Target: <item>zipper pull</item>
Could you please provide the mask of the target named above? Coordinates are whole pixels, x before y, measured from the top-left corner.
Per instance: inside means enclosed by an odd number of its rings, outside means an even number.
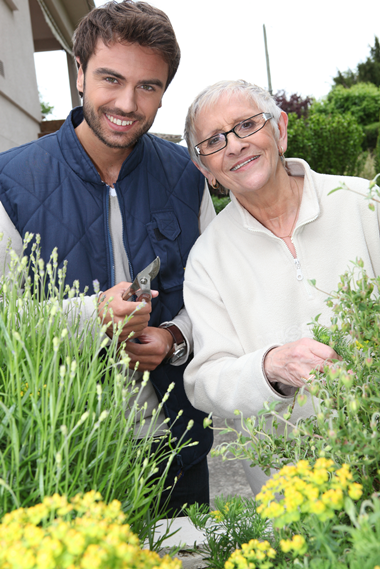
[[[298,258],[294,259],[294,263],[296,267],[297,271],[297,280],[301,281],[302,279],[303,281],[303,274],[301,269],[301,265],[298,259],[296,259]]]

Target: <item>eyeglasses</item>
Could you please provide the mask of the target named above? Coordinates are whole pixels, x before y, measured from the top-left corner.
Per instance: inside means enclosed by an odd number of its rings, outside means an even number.
[[[215,153],[221,150],[227,146],[228,142],[227,136],[232,132],[239,138],[243,139],[252,135],[262,129],[265,125],[273,116],[271,113],[267,113],[259,113],[240,122],[227,132],[216,133],[211,137],[199,143],[194,147],[197,154],[201,156],[207,156]]]

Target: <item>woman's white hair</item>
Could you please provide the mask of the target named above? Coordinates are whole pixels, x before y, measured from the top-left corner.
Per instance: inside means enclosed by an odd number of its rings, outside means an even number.
[[[189,108],[186,118],[184,136],[192,160],[201,167],[207,169],[193,147],[200,141],[196,140],[195,125],[197,116],[202,109],[216,105],[221,97],[226,95],[230,97],[237,94],[245,95],[247,101],[255,104],[259,111],[272,113],[273,118],[270,120],[276,141],[279,137],[278,123],[281,115],[281,110],[276,104],[269,92],[258,86],[247,82],[243,80],[223,80],[205,88],[195,99]]]

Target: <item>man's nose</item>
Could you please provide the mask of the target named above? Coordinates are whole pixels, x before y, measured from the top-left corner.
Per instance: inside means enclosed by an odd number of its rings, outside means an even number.
[[[119,95],[116,102],[116,106],[122,110],[126,113],[131,113],[136,112],[138,108],[136,94],[135,90],[131,87],[126,87]]]

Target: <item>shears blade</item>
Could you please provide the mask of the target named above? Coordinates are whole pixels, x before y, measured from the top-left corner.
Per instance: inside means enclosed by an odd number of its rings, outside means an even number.
[[[160,269],[160,258],[157,256],[148,266],[138,273],[136,277],[130,287],[124,292],[123,296],[123,300],[129,300],[131,296],[136,295],[138,301],[147,300],[145,301],[150,301],[152,297],[151,290],[151,282],[157,275]]]

